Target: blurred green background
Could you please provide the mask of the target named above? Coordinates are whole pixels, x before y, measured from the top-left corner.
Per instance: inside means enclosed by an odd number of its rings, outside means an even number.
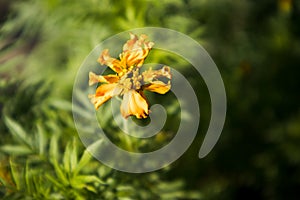
[[[266,0],[262,1],[248,0],[134,0],[121,1],[113,0],[13,0],[0,0],[0,146],[0,199],[229,199],[299,199],[300,177],[300,97],[299,93],[300,83],[300,1],[292,0]],[[74,126],[71,110],[72,87],[76,73],[84,59],[95,46],[107,38],[122,31],[147,26],[153,26],[174,29],[191,37],[203,45],[217,65],[223,78],[227,93],[228,107],[226,122],[221,138],[211,153],[203,159],[196,158],[210,118],[210,103],[206,87],[202,80],[188,64],[159,55],[159,60],[166,63],[170,62],[177,63],[181,71],[192,84],[198,96],[201,109],[201,119],[198,137],[182,157],[166,169],[146,174],[128,174],[112,170],[91,158],[81,144]],[[162,140],[168,140],[168,136],[162,133]],[[172,130],[172,123],[168,123],[166,128]],[[173,114],[177,112],[174,105]]]

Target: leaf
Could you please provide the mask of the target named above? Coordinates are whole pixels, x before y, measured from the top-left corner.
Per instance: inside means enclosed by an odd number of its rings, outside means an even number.
[[[57,176],[64,185],[68,185],[68,180],[63,171],[60,167],[58,163],[59,158],[58,143],[58,135],[54,135],[51,137],[50,146],[50,160],[55,170]]]
[[[59,160],[58,149],[58,138],[59,136],[55,134],[51,137],[50,143],[50,147],[49,151],[50,157],[50,161],[54,161],[52,162]]]
[[[121,185],[116,188],[118,197],[126,198],[130,196],[134,193],[134,189],[133,186],[127,185]]]
[[[102,166],[100,168],[99,166],[98,172],[99,176],[103,178],[103,177],[107,177],[112,171],[112,169],[110,167]]]
[[[0,177],[0,186],[5,186],[6,188],[7,184],[6,181]]]
[[[2,151],[9,154],[21,155],[25,155],[33,153],[31,152],[33,151],[26,146],[16,145],[5,145],[1,147],[1,151]]]
[[[44,174],[40,175],[41,171],[39,171],[37,175],[36,173],[33,177],[32,175],[32,182],[34,190],[35,193],[43,197],[45,197],[41,199],[49,199],[49,195],[51,188],[48,181],[45,181],[45,176]]]
[[[72,149],[70,157],[70,163],[71,171],[73,172],[75,170],[78,163],[77,156],[77,143],[75,139],[73,139],[72,144]]]
[[[96,193],[97,193],[97,191],[93,186],[87,185],[86,184],[85,188],[90,191]]]
[[[10,159],[10,166],[11,170],[12,178],[16,186],[17,190],[20,190],[22,186],[20,178],[21,178],[19,171],[19,169],[15,166],[17,165],[13,163],[12,159]]]
[[[10,118],[6,116],[4,118],[5,123],[9,129],[10,131],[13,135],[19,142],[24,144],[28,146],[30,148],[32,148],[32,144],[29,142],[31,141],[28,137],[24,129],[16,122]]]
[[[59,188],[63,188],[64,186],[64,185],[60,183],[57,179],[48,174],[46,174],[45,177],[50,180],[53,184]]]
[[[80,175],[75,177],[71,180],[71,184],[75,187],[77,187],[78,185],[85,184],[83,185],[90,183],[97,183],[105,185],[106,183],[98,178],[97,176],[93,175]]]
[[[60,99],[56,99],[51,101],[51,105],[52,105],[57,108],[63,110],[72,111],[72,104],[68,101]]]
[[[46,141],[47,141],[46,135],[41,125],[39,124],[37,124],[37,128],[38,142],[38,151],[40,155],[43,155],[45,152],[46,147],[47,143]]]
[[[88,150],[85,150],[79,161],[79,162],[75,169],[74,174],[78,174],[84,166],[86,166],[90,161],[92,157],[92,156],[89,152]]]
[[[33,189],[32,184],[30,177],[29,167],[29,163],[27,162],[26,161],[25,170],[24,176],[25,178],[25,185],[28,193],[31,194],[32,194],[33,191],[31,190]]]
[[[55,170],[57,177],[59,180],[60,181],[64,184],[63,185],[67,186],[69,183],[69,182],[63,171],[60,167],[56,160],[53,162],[53,166]]]
[[[74,172],[74,174],[76,174],[80,172],[83,167],[87,165],[90,161],[92,157],[92,156],[90,152],[92,152],[96,150],[102,142],[102,139],[101,139],[97,141],[91,145],[86,148],[88,149],[86,149],[81,157],[79,162]]]
[[[72,149],[71,144],[70,142],[66,144],[68,145],[66,146],[63,158],[63,165],[66,172],[70,173],[71,172],[70,161],[69,163],[71,154],[71,147]]]
[[[66,147],[63,159],[63,164],[66,171],[70,173],[71,172],[76,168],[77,164],[77,151],[76,142],[74,138],[72,141],[73,142],[69,142]]]

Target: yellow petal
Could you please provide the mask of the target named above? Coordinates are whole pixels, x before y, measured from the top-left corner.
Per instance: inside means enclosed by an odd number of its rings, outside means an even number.
[[[139,37],[137,35],[130,33],[130,37],[131,39],[126,42],[123,47],[123,52],[120,56],[121,61],[122,60],[125,60],[127,68],[134,66],[140,67],[143,63],[149,52],[153,46],[155,44],[152,42],[146,42],[147,36],[143,34]]]
[[[170,82],[171,76],[170,68],[166,66],[164,66],[164,67],[158,70],[154,70],[150,69],[142,73],[143,79],[143,80],[146,84],[143,87],[143,89],[147,90],[161,94],[164,94],[170,90],[171,86]],[[168,81],[167,83],[163,82],[162,79],[167,79]]]
[[[129,116],[134,115],[138,118],[146,118],[149,113],[147,101],[137,92],[135,90],[131,90],[124,94],[122,103],[121,104],[121,113],[124,118],[128,118]]]
[[[171,86],[170,81],[166,84],[164,82],[160,81],[154,81],[149,84],[148,84],[143,87],[144,89],[149,91],[154,92],[161,94],[165,94],[166,93],[170,90]]]
[[[103,50],[99,57],[97,61],[100,63],[100,64],[109,66],[111,69],[118,73],[122,72],[122,66],[120,65],[120,61],[116,59],[111,57],[108,51],[108,49],[104,49],[106,50]]]
[[[117,86],[117,83],[113,83],[111,84],[103,84],[98,87],[95,94],[91,94],[88,96],[93,104],[94,104],[95,108],[96,109],[97,109],[104,103],[112,97],[119,94],[115,91],[119,89],[115,86]]]
[[[120,78],[116,75],[105,75],[107,76],[96,75],[95,73],[91,72],[89,72],[89,84],[90,86],[94,84],[99,82],[102,83],[114,83],[118,81],[119,79]]]

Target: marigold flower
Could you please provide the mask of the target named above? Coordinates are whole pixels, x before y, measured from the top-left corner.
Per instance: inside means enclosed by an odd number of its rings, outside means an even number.
[[[146,42],[147,35],[142,35],[138,38],[135,34],[130,34],[131,39],[126,42],[123,47],[123,51],[120,55],[120,60],[110,57],[107,49],[102,52],[98,60],[100,63],[108,66],[117,73],[105,76],[97,75],[92,72],[89,73],[89,85],[92,85],[96,83],[100,83],[96,90],[95,94],[90,94],[89,97],[97,110],[101,105],[114,96],[123,96],[123,98],[120,109],[123,117],[126,118],[132,115],[136,116],[138,118],[146,118],[149,113],[149,106],[143,91],[146,90],[162,94],[164,94],[170,90],[171,86],[170,82],[171,78],[170,67],[165,66],[158,70],[154,70],[150,69],[140,73],[140,68],[142,65],[150,50],[154,44],[153,42]],[[167,80],[167,82],[162,81],[161,79]]]

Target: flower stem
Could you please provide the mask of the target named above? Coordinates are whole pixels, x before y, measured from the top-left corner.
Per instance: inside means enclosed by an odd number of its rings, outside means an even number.
[[[128,120],[124,118],[123,119],[123,129],[125,133],[124,136],[124,141],[126,149],[130,151],[133,151],[133,146],[132,141],[130,135],[126,134],[129,132],[128,125]]]

